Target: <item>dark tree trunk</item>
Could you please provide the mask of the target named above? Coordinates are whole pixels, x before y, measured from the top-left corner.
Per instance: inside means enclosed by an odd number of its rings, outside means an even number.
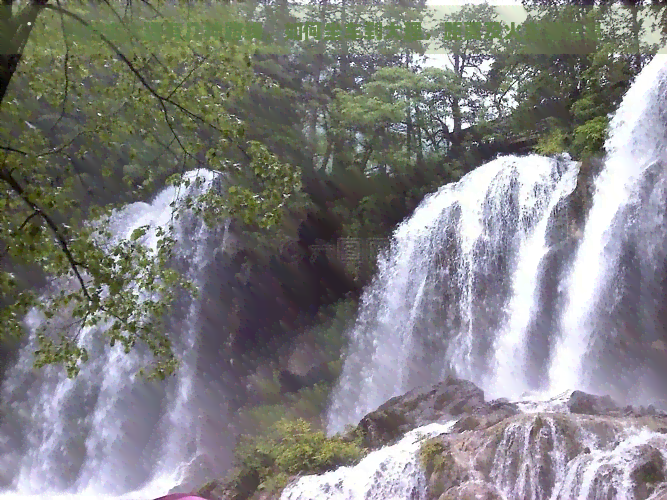
[[[21,58],[21,54],[0,54],[0,107],[4,99],[11,80],[17,68]]]
[[[17,69],[21,58],[21,54],[28,40],[33,27],[38,16],[49,0],[32,0],[17,13],[13,13],[13,0],[2,0],[0,12],[0,108],[4,100],[11,80]]]

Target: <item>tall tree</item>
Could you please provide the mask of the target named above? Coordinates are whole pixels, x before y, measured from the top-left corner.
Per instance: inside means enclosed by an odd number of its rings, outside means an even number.
[[[85,223],[120,204],[81,203],[79,159],[120,149],[133,165],[119,166],[135,199],[142,197],[151,177],[146,166],[157,160],[178,184],[182,171],[199,166],[233,175],[236,166],[245,166],[255,180],[229,189],[224,198],[208,193],[202,206],[209,221],[224,215],[238,215],[249,223],[267,227],[277,223],[286,199],[299,189],[298,170],[277,160],[261,143],[244,140],[244,123],[227,110],[226,101],[241,97],[254,79],[251,59],[258,43],[233,43],[214,34],[180,37],[181,20],[189,16],[190,27],[203,27],[212,6],[195,5],[187,11],[178,6],[108,2],[99,7],[35,0],[20,4],[5,0],[1,14],[3,54],[0,58],[0,187],[0,291],[3,300],[0,316],[3,335],[20,335],[22,315],[32,306],[42,310],[48,319],[56,311],[71,310],[78,327],[55,336],[41,335],[37,364],[64,363],[72,376],[88,354],[77,345],[77,330],[107,320],[111,322],[106,334],[111,344],[119,342],[128,350],[138,343],[146,344],[155,355],[154,374],[163,377],[173,372],[177,364],[161,322],[179,286],[189,290],[189,284],[170,270],[168,263],[174,240],[168,232],[163,234],[157,255],[132,242],[121,242],[109,251],[124,258],[116,260],[101,246],[98,235],[105,234],[104,223],[94,227]],[[42,301],[16,279],[14,271],[21,266],[35,267],[46,275],[73,280],[68,293]],[[216,6],[221,19],[239,20],[238,8]],[[145,289],[151,299],[142,302],[131,290],[135,286]],[[115,175],[113,164],[97,173],[97,180]],[[173,35],[168,44],[158,35],[169,36]],[[132,236],[139,239],[145,227]]]

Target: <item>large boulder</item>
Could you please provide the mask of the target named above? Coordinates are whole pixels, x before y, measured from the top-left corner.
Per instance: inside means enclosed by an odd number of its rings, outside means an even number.
[[[485,406],[483,391],[471,382],[453,377],[428,388],[421,388],[415,389],[403,395],[391,399],[363,418],[358,427],[364,437],[365,445],[372,449],[385,445],[399,438],[407,432],[425,424],[443,421],[466,414],[471,414],[476,410]]]
[[[638,451],[639,456],[634,466],[630,476],[635,485],[634,498],[648,498],[654,491],[657,485],[667,480],[665,470],[665,460],[661,452],[653,446],[649,445],[642,445]]]
[[[490,402],[476,408],[471,415],[467,415],[461,418],[454,426],[454,432],[460,432],[484,429],[488,428],[511,417],[520,413],[519,406],[504,399],[498,399]]]
[[[619,405],[614,402],[609,395],[601,396],[597,396],[585,393],[581,391],[574,391],[571,395],[568,401],[567,406],[571,413],[590,415],[610,415],[620,410]]]
[[[667,413],[661,409],[666,403],[659,401],[646,407],[621,406],[617,403],[608,395],[601,396],[593,395],[580,391],[574,391],[571,395],[567,403],[567,407],[570,412],[575,414],[616,417],[640,417],[651,416],[666,417]]]

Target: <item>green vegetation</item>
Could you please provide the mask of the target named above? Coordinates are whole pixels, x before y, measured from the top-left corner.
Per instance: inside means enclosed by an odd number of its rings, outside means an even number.
[[[62,364],[73,377],[90,354],[77,341],[86,328],[128,352],[138,346],[148,347],[156,359],[151,374],[164,378],[178,367],[163,321],[177,296],[196,292],[190,283],[170,268],[175,241],[169,228],[160,234],[155,251],[140,245],[146,229],[139,229],[130,241],[102,248],[108,232],[106,215],[130,202],[148,199],[169,183],[187,188],[184,172],[203,167],[225,179],[223,190],[185,201],[215,227],[231,216],[250,240],[247,273],[260,275],[274,256],[284,257],[290,245],[301,242],[298,227],[304,220],[321,220],[322,231],[315,236],[333,244],[339,237],[386,238],[429,192],[455,180],[498,153],[569,153],[579,160],[599,154],[607,134],[608,116],[657,47],[637,45],[648,28],[631,8],[614,26],[629,35],[621,42],[640,51],[623,55],[618,46],[599,46],[587,53],[541,55],[518,52],[511,39],[443,41],[442,46],[450,52],[446,68],[425,67],[423,44],[385,37],[373,43],[363,40],[334,44],[324,39],[286,45],[288,54],[268,41],[296,20],[288,2],[268,6],[255,2],[134,2],[114,0],[93,7],[88,3],[32,0],[18,4],[6,1],[0,11],[0,41],[14,52],[0,57],[0,337],[17,338],[23,334],[22,317],[34,306],[48,319],[40,333],[36,365]],[[141,31],[142,21],[161,22],[161,18],[203,27],[213,18],[226,22],[261,23],[267,35],[232,42],[224,37],[175,36],[167,42],[155,36],[156,29]],[[600,1],[592,11],[566,9],[571,2],[536,2],[528,21],[588,22],[609,19],[611,3]],[[450,22],[495,21],[499,17],[489,5],[467,5],[442,23],[434,35],[440,41]],[[59,294],[42,301],[36,291],[50,279],[70,284]],[[308,16],[319,22],[342,4],[311,3]],[[424,16],[424,2],[401,4],[415,21]],[[296,287],[302,277],[286,272],[281,284]],[[94,29],[101,21],[114,23],[108,38]],[[363,285],[373,274],[369,269],[356,275],[355,287]],[[331,339],[332,362],[341,346],[339,340]],[[386,2],[382,15],[390,16],[395,6]]]
[[[441,439],[437,438],[431,438],[424,441],[420,449],[420,462],[429,476],[435,472],[442,471],[447,466],[449,455],[447,455],[448,449]]]
[[[317,318],[318,322],[309,332],[316,344],[320,347],[327,359],[330,359],[334,364],[332,368],[338,367],[340,372],[339,361],[347,341],[346,333],[353,326],[358,305],[357,301],[353,299],[343,299],[330,306],[324,308],[318,312]]]
[[[21,7],[3,6],[1,23],[20,56],[18,67],[2,55],[1,107],[0,220],[4,269],[0,270],[2,336],[16,337],[22,333],[21,318],[30,307],[38,307],[49,320],[56,312],[69,311],[72,326],[55,333],[46,321],[39,336],[36,366],[62,362],[73,377],[89,354],[76,342],[83,329],[106,323],[104,333],[110,344],[121,343],[127,353],[138,343],[148,346],[156,358],[151,375],[162,378],[173,373],[177,365],[162,321],[178,292],[194,293],[192,286],[168,267],[175,243],[169,230],[162,232],[155,252],[137,244],[147,229],[137,229],[131,240],[105,249],[102,242],[109,236],[107,216],[113,208],[143,197],[165,184],[190,185],[180,173],[201,166],[231,175],[242,164],[247,176],[228,188],[224,197],[210,192],[196,204],[210,223],[221,223],[224,216],[235,216],[264,229],[278,223],[284,202],[300,188],[299,169],[281,162],[260,142],[244,137],[244,124],[228,111],[227,100],[239,99],[256,80],[250,58],[257,48],[252,44],[231,44],[221,41],[174,43],[142,39],[129,32],[120,46],[89,27],[101,12],[107,19],[149,15],[149,7],[110,2],[99,10],[80,4],[52,4],[36,0]],[[8,268],[26,267],[74,282],[67,291],[43,301]],[[90,41],[85,44],[67,37],[71,29],[88,29]],[[110,187],[115,196],[103,198],[103,204],[92,203],[96,192],[108,192]],[[85,158],[100,163],[87,172],[81,170]],[[194,15],[201,23],[207,16],[202,8]],[[185,8],[177,8],[181,18],[191,13]],[[227,16],[240,15],[230,7]],[[98,225],[84,223],[97,217]],[[81,191],[93,195],[82,200]]]
[[[228,483],[235,492],[245,492],[241,498],[249,498],[256,491],[275,491],[285,486],[290,478],[298,474],[307,473],[320,473],[357,462],[365,454],[360,441],[347,441],[338,436],[328,438],[323,432],[312,430],[310,424],[303,419],[293,420],[282,419],[272,426],[264,436],[242,438],[235,452],[236,467]]]
[[[279,402],[272,404],[263,404],[241,409],[241,413],[247,425],[255,429],[264,429],[285,418],[302,418],[319,427],[322,425],[320,420],[326,410],[331,395],[332,385],[318,384],[312,387],[302,389],[296,393],[281,397],[276,393],[275,398]],[[267,399],[271,402],[271,394]]]
[[[250,381],[263,404],[243,407],[240,411],[240,422],[245,422],[247,430],[261,434],[263,430],[269,428],[282,419],[304,419],[317,428],[323,427],[322,417],[327,408],[335,382],[322,381],[288,394],[282,394],[277,370],[273,369],[270,376],[255,375],[250,377]],[[342,352],[346,343],[345,333],[352,327],[358,303],[352,299],[345,299],[321,309],[316,318],[316,324],[306,332],[307,337],[312,339],[318,351],[327,360],[326,367],[337,379],[342,370]]]

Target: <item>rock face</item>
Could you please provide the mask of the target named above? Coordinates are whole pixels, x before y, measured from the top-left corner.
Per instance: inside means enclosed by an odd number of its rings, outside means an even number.
[[[429,423],[458,419],[450,432],[431,439],[422,448],[422,464],[426,473],[424,497],[428,500],[497,500],[506,499],[547,500],[601,499],[610,500],[667,500],[667,415],[653,408],[622,407],[608,396],[598,396],[574,390],[564,406],[546,406],[539,412],[522,413],[520,405],[504,400],[485,402],[483,391],[470,382],[451,377],[435,386],[417,389],[390,400],[363,418],[357,429],[364,435],[368,447],[374,449],[395,442],[407,432]],[[375,498],[371,492],[365,498]]]
[[[581,391],[574,391],[569,398],[567,405],[569,411],[575,414],[620,417],[640,417],[649,415],[658,416],[656,415],[667,416],[667,413],[653,405],[646,407],[631,407],[633,406],[620,407],[609,395],[601,396],[597,396],[585,393]]]
[[[598,415],[608,415],[620,410],[617,404],[608,396],[596,396],[585,393],[581,391],[574,391],[570,397],[568,404],[568,408],[570,412],[575,414]]]
[[[361,420],[359,427],[364,437],[367,448],[374,449],[392,442],[407,432],[420,426],[430,423],[448,420],[452,417],[478,412],[489,411],[485,402],[483,391],[471,382],[453,377],[449,377],[444,381],[429,388],[419,388],[397,397],[391,399]]]
[[[652,445],[643,445],[638,450],[639,456],[637,461],[629,476],[632,480],[634,485],[634,494],[636,498],[648,498],[657,484],[663,483],[667,480],[665,470],[665,459],[660,451]]]
[[[667,415],[652,408],[624,408],[607,396],[596,396],[575,390],[567,399],[538,404],[514,403],[503,399],[486,402],[482,390],[469,381],[451,377],[438,384],[414,390],[390,400],[363,418],[353,433],[360,433],[371,451],[360,465],[307,478],[297,478],[309,472],[302,470],[288,487],[286,498],[302,500],[339,500],[343,498],[364,498],[368,500],[385,500],[389,491],[394,499],[418,500],[667,500]],[[211,499],[240,500],[278,500],[278,493],[263,498],[231,492],[218,486],[209,493]],[[406,496],[395,492],[413,492]]]
[[[450,398],[451,406],[443,405],[443,411],[459,418],[451,432],[431,439],[423,450],[422,462],[426,473],[426,500],[518,499],[543,500],[603,499],[608,500],[655,500],[667,498],[667,415],[648,408],[622,408],[608,396],[597,396],[575,391],[567,401],[566,412],[546,411],[538,413],[521,413],[516,404],[501,400],[485,403],[479,390],[467,382],[451,379],[427,391],[414,391],[385,404],[384,415],[393,410],[395,420],[408,426],[430,413],[411,408],[417,399],[424,408],[435,408],[436,394],[445,393],[457,395]],[[367,416],[366,420],[376,422],[377,411]],[[435,410],[430,414],[443,417]]]
[[[494,488],[483,482],[467,482],[451,489],[440,497],[439,500],[503,500],[502,495]]]

